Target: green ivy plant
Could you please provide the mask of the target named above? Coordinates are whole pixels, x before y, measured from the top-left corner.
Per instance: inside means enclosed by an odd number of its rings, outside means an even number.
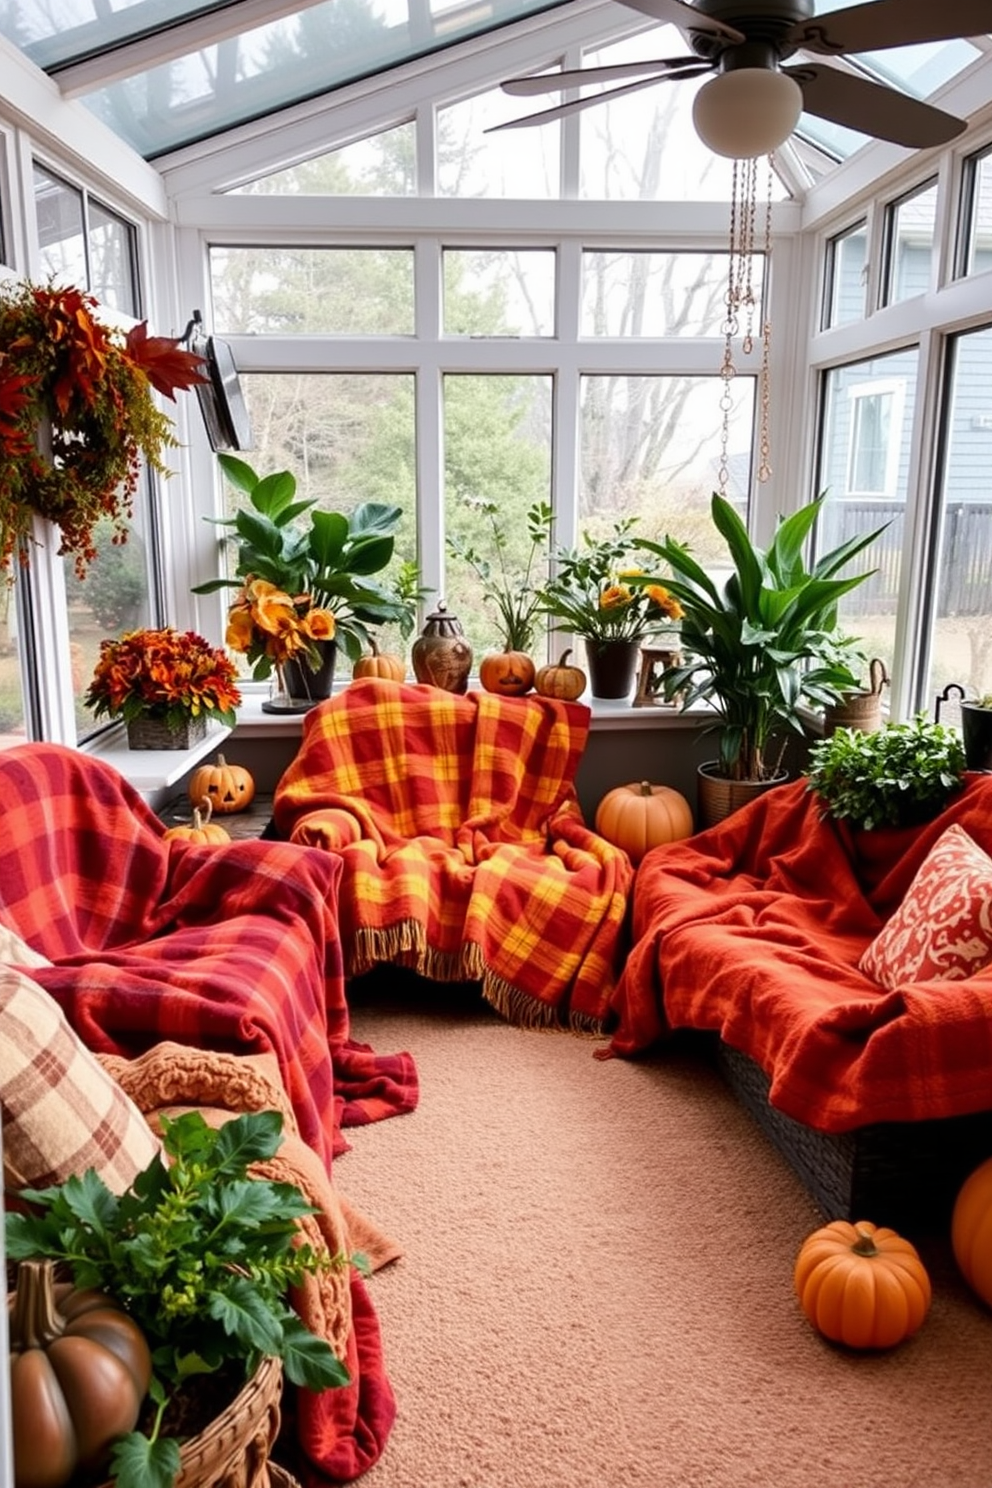
[[[928,719],[922,712],[907,723],[889,723],[871,734],[843,727],[810,747],[807,788],[815,792],[831,816],[866,830],[887,826],[907,826],[932,820],[963,785],[965,759],[962,741],[955,730]]]
[[[235,1362],[249,1379],[264,1356],[281,1358],[288,1380],[316,1391],[348,1384],[350,1374],[326,1342],[309,1331],[289,1303],[286,1290],[322,1268],[347,1264],[347,1259],[299,1243],[298,1218],[315,1212],[295,1186],[248,1175],[249,1164],[272,1157],[281,1143],[282,1115],[271,1111],[243,1115],[214,1130],[197,1111],[162,1119],[162,1142],[169,1161],[156,1156],[120,1197],[110,1191],[93,1169],[49,1189],[25,1189],[21,1195],[37,1212],[6,1214],[6,1246],[9,1259],[48,1258],[68,1265],[76,1288],[96,1288],[112,1295],[142,1329],[151,1350],[154,1371],[149,1393],[157,1410],[151,1431],[125,1434],[112,1446],[111,1465],[117,1488],[172,1488],[181,1463],[179,1442],[160,1433],[169,1398],[195,1376],[213,1373]]]

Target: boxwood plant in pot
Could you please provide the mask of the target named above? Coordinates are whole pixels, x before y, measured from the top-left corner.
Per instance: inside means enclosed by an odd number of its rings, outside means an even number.
[[[700,818],[708,826],[737,806],[750,791],[781,779],[781,761],[788,733],[805,734],[804,710],[824,708],[858,687],[858,678],[847,663],[837,630],[837,601],[869,577],[868,571],[843,577],[840,572],[879,535],[877,531],[855,537],[807,565],[805,550],[824,502],[825,494],[778,522],[768,548],[757,547],[733,506],[718,493],[712,494],[711,517],[729,551],[732,567],[726,580],[718,584],[684,544],[669,536],[661,543],[639,538],[637,547],[664,563],[666,571],[655,578],[640,576],[635,583],[664,585],[681,604],[681,662],[666,670],[661,680],[667,697],[679,697],[683,710],[704,702],[715,711],[719,758],[700,770]]]
[[[873,733],[843,727],[811,747],[807,774],[809,790],[814,791],[830,815],[863,830],[923,824],[938,815],[952,796],[961,789],[966,765],[963,745],[956,731],[921,714],[907,723],[889,723]]]
[[[164,1157],[156,1156],[119,1197],[91,1169],[52,1188],[23,1190],[28,1212],[5,1215],[8,1259],[21,1263],[11,1310],[11,1370],[16,1481],[59,1488],[80,1468],[102,1475],[108,1457],[116,1488],[171,1488],[182,1465],[174,1424],[192,1399],[204,1398],[225,1409],[266,1359],[280,1359],[287,1379],[316,1391],[349,1383],[348,1372],[325,1340],[310,1332],[290,1304],[287,1290],[313,1271],[349,1262],[301,1242],[297,1219],[315,1212],[294,1185],[248,1174],[249,1165],[273,1157],[281,1142],[282,1116],[273,1110],[242,1115],[215,1130],[196,1110],[161,1120]],[[111,1297],[148,1344],[126,1384],[100,1390],[91,1378],[73,1381],[63,1354],[87,1288]],[[53,1262],[72,1277],[68,1290],[56,1295],[50,1285]],[[136,1392],[131,1429],[120,1420],[120,1395]],[[78,1444],[85,1437],[88,1460],[77,1461]],[[85,1419],[86,1429],[72,1419],[75,1408]],[[101,1409],[108,1429],[100,1434]]]

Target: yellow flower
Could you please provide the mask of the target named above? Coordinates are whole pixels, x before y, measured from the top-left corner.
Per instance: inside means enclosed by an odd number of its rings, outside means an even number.
[[[628,586],[619,583],[608,586],[601,594],[599,603],[602,610],[616,609],[626,607],[631,603],[633,596]]]
[[[313,640],[329,640],[334,637],[336,628],[335,618],[331,612],[325,609],[317,607],[311,610],[301,618],[300,625],[302,632]]]
[[[251,645],[254,627],[251,611],[245,604],[235,604],[230,607],[224,643],[233,650],[245,653]]]

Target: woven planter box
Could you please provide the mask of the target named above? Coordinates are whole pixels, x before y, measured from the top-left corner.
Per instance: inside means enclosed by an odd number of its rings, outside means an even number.
[[[164,720],[145,716],[131,720],[127,725],[128,746],[133,750],[186,750],[206,738],[206,717],[201,714],[194,718],[189,718],[179,728],[170,729]]]
[[[824,1133],[797,1121],[771,1105],[768,1100],[769,1080],[755,1061],[719,1040],[716,1061],[730,1088],[803,1183],[827,1219],[871,1220],[875,1223],[922,1235],[946,1232],[957,1191],[969,1173],[992,1152],[992,1111],[925,1121],[880,1123],[838,1134]]]

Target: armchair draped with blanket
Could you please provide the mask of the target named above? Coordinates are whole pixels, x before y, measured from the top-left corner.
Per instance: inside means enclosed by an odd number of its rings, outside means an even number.
[[[349,974],[360,974],[381,961],[404,965],[435,981],[480,981],[484,996],[504,1015],[519,1023],[599,1028],[614,981],[632,868],[629,859],[586,826],[572,784],[590,723],[587,708],[534,696],[508,699],[484,692],[458,696],[429,686],[362,680],[306,714],[300,751],[276,787],[274,824],[284,838],[325,848],[344,863],[339,896],[339,924]]]
[[[115,769],[79,751],[48,744],[28,744],[0,752],[0,927],[16,933],[34,953],[29,973],[61,1007],[80,1040],[97,1055],[135,1064],[141,1078],[133,1096],[150,1095],[153,1052],[156,1079],[173,1065],[171,1099],[202,1102],[209,1094],[179,1082],[184,1065],[176,1046],[199,1057],[265,1055],[273,1060],[301,1142],[313,1152],[312,1168],[330,1180],[332,1156],[347,1147],[340,1128],[411,1109],[417,1102],[416,1076],[409,1055],[381,1056],[350,1040],[335,900],[341,864],[331,856],[282,842],[244,841],[217,846],[165,840],[163,824]],[[394,1400],[381,1366],[378,1323],[357,1277],[351,1287],[346,1352],[356,1380],[349,1392],[326,1392],[306,1403],[304,1447],[315,1485],[354,1476],[377,1459],[392,1421]]]

